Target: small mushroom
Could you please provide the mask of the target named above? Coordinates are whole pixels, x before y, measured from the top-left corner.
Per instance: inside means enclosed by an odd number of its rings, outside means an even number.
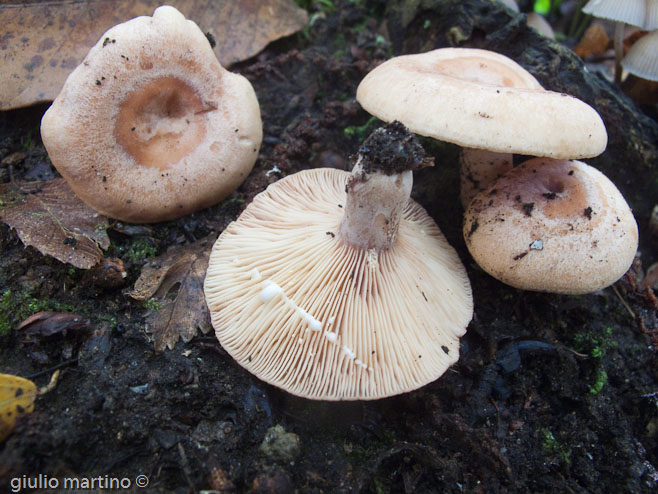
[[[551,39],[555,39],[555,35],[552,27],[548,21],[540,14],[536,12],[529,12],[526,14],[526,21],[528,26],[536,30],[540,34]],[[514,0],[500,0],[500,2],[510,9],[519,14],[520,10],[517,2]]]
[[[477,194],[465,213],[464,238],[473,258],[485,271],[504,283],[521,289],[557,293],[576,294],[592,292],[616,282],[630,267],[637,249],[638,233],[636,222],[626,202],[614,184],[598,170],[579,161],[558,160],[535,158],[521,164],[500,178],[486,190]]]
[[[512,166],[511,153],[569,159],[595,156],[603,152],[607,143],[607,135],[604,124],[596,111],[585,103],[568,95],[544,90],[534,77],[514,61],[502,55],[486,50],[462,48],[443,48],[421,54],[400,56],[389,60],[370,72],[362,81],[357,90],[357,101],[370,113],[385,121],[399,120],[416,133],[457,144],[465,148],[475,148],[492,152],[482,159],[462,158],[462,163],[471,163],[462,173],[463,204],[467,204],[471,194],[487,185],[483,177],[501,174],[499,165],[492,174],[488,163],[495,162],[508,168]],[[505,153],[500,157],[492,153]]]
[[[527,25],[535,30],[544,37],[555,40],[555,33],[551,25],[544,16],[536,12],[530,12],[526,14],[527,20]]]
[[[138,17],[108,30],[66,81],[62,90],[42,119],[41,132],[45,146],[54,165],[82,200],[102,214],[125,221],[141,223],[169,220],[215,204],[232,192],[247,177],[256,159],[262,136],[262,127],[258,103],[253,88],[244,77],[226,71],[219,63],[202,31],[173,7],[165,6],[156,9],[152,17]]]
[[[626,55],[621,62],[622,67],[630,73],[640,78],[652,81],[658,81],[658,30],[645,35],[633,44]]]
[[[275,182],[262,192],[221,235],[212,249],[205,284],[206,299],[218,340],[234,359],[256,376],[295,395],[313,399],[334,400],[376,399],[413,390],[438,378],[458,359],[459,340],[472,316],[472,299],[469,281],[460,260],[424,209],[409,198],[413,169],[424,164],[422,148],[401,124],[395,123],[374,132],[361,147],[352,173],[328,168],[304,170]]]

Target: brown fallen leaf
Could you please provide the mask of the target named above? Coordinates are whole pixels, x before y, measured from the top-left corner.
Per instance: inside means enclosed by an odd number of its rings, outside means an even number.
[[[604,26],[600,23],[597,22],[590,25],[577,45],[574,49],[574,52],[582,58],[585,59],[592,55],[599,55],[605,52],[609,44],[609,40]]]
[[[88,269],[99,263],[103,256],[101,249],[108,249],[110,241],[106,231],[109,226],[106,218],[90,208],[77,198],[64,179],[54,179],[47,181],[0,185],[0,219],[14,229],[24,244],[35,248],[43,254],[50,255],[61,261],[82,269]]]
[[[83,282],[91,284],[100,288],[109,289],[115,289],[123,286],[127,277],[127,273],[123,261],[118,258],[111,258],[104,258],[101,262],[85,273]]]
[[[87,332],[91,329],[89,321],[79,314],[43,311],[32,315],[19,324],[17,329],[22,332],[23,336],[29,339],[37,337],[49,337],[56,334],[61,333],[65,335],[69,332],[77,333],[82,331]]]
[[[645,290],[650,289],[648,288],[654,289],[658,289],[658,263],[653,263],[647,270],[645,276],[640,284],[640,289]]]
[[[209,315],[204,296],[203,285],[212,243],[211,239],[204,239],[191,244],[173,246],[164,254],[154,259],[144,266],[133,290],[127,293],[133,298],[141,301],[153,298],[162,306],[158,309],[150,311],[147,317],[147,331],[150,335],[157,352],[163,351],[166,347],[172,350],[179,338],[188,343],[197,333],[199,328],[204,334],[210,330]]]
[[[83,59],[89,50],[110,27],[141,15],[150,15],[163,2],[154,0],[96,0],[57,2],[45,0],[0,5],[0,24],[3,28],[0,34],[0,49],[3,55],[3,67],[0,73],[0,111],[51,100],[58,94],[67,76]],[[295,6],[292,0],[243,0],[237,1],[173,0],[166,3],[177,8],[189,19],[195,20],[203,32],[210,33],[216,41],[215,52],[224,66],[249,58],[263,49],[269,42],[301,30],[308,22],[308,12]]]

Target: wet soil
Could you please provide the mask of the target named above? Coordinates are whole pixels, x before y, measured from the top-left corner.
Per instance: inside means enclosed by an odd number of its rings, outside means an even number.
[[[13,304],[3,307],[4,315],[18,321],[37,310],[72,310],[84,316],[84,324],[63,334],[42,335],[29,341],[16,329],[0,340],[0,370],[46,384],[55,369],[62,371],[54,390],[38,398],[34,412],[20,419],[14,432],[0,447],[0,492],[10,492],[17,479],[34,482],[39,474],[62,481],[66,477],[131,479],[130,491],[187,493],[208,490],[223,492],[503,493],[552,492],[569,493],[654,492],[658,484],[658,361],[655,353],[658,304],[651,291],[639,288],[642,269],[657,260],[657,249],[648,232],[649,215],[658,195],[656,148],[658,127],[606,80],[587,72],[568,50],[529,31],[521,20],[485,1],[441,2],[364,2],[334,1],[335,9],[314,7],[314,25],[306,32],[272,44],[258,56],[233,68],[251,80],[261,102],[265,139],[254,170],[239,190],[218,206],[166,224],[136,226],[112,223],[109,256],[123,259],[129,277],[117,286],[105,287],[95,277],[24,247],[14,232],[0,225],[0,285]],[[458,194],[457,147],[422,139],[437,166],[417,172],[413,196],[429,211],[465,263],[474,289],[475,316],[462,343],[461,360],[437,381],[409,394],[373,402],[323,403],[296,398],[263,383],[238,366],[209,334],[156,354],[144,328],[149,308],[124,294],[134,284],[144,263],[172,246],[219,234],[257,193],[281,177],[311,167],[348,168],[361,139],[376,126],[354,100],[357,83],[374,66],[391,55],[455,44],[495,49],[523,63],[547,88],[569,92],[597,107],[608,127],[610,146],[604,155],[590,162],[610,175],[627,197],[640,223],[641,251],[634,269],[614,286],[590,295],[568,296],[523,292],[500,284],[474,265],[461,238],[461,211]],[[40,142],[38,128],[43,106],[0,114],[0,160],[18,151],[20,157],[1,169],[1,181],[57,177]],[[149,478],[146,490],[134,486],[138,474]]]

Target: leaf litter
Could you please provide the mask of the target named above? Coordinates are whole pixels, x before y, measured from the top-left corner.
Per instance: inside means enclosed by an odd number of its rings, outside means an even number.
[[[53,180],[0,185],[0,219],[16,231],[22,242],[27,246],[32,246],[40,252],[81,269],[88,269],[98,264],[104,257],[102,250],[109,248],[110,240],[106,231],[109,226],[107,218],[93,210],[76,197],[69,185],[62,178]]]
[[[4,32],[0,39],[0,48],[3,53],[3,69],[0,73],[0,110],[8,110],[55,99],[70,71],[80,64],[89,50],[110,27],[138,16],[151,15],[161,2],[150,0],[91,0],[68,2],[36,1],[0,7],[0,22]],[[196,0],[172,0],[167,4],[177,8],[189,19],[196,21],[204,32],[209,33],[216,42],[214,50],[223,66],[247,59],[261,51],[269,42],[294,33],[304,28],[308,22],[308,12],[295,6],[292,0],[251,0],[216,2]]]
[[[144,266],[133,290],[126,293],[134,299],[141,301],[153,300],[146,317],[147,329],[156,349],[159,353],[166,348],[173,349],[179,338],[188,343],[200,330],[206,334],[210,328],[209,315],[204,296],[203,285],[212,243],[209,237],[193,243],[173,246],[164,254],[155,258]]]
[[[0,374],[0,443],[13,431],[17,417],[33,411],[34,407],[34,402],[38,392],[35,384],[30,380],[17,376],[6,374]]]

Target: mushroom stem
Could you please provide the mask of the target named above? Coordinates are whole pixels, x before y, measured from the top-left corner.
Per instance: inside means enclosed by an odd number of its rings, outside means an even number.
[[[424,151],[414,136],[400,122],[394,122],[376,130],[365,141],[357,154],[354,168],[346,186],[347,196],[344,215],[339,229],[341,239],[351,246],[362,249],[374,249],[378,252],[390,248],[396,242],[400,218],[409,200],[413,182],[412,170],[430,163],[424,156]]]
[[[619,85],[621,84],[622,72],[621,61],[623,57],[623,42],[625,27],[625,23],[620,21],[615,22],[614,41],[615,65],[614,75],[615,83]]]
[[[505,173],[513,168],[513,153],[501,153],[484,149],[469,148],[463,147],[460,153],[460,195],[463,208],[466,209],[474,196],[479,192],[486,189],[496,180]]]

